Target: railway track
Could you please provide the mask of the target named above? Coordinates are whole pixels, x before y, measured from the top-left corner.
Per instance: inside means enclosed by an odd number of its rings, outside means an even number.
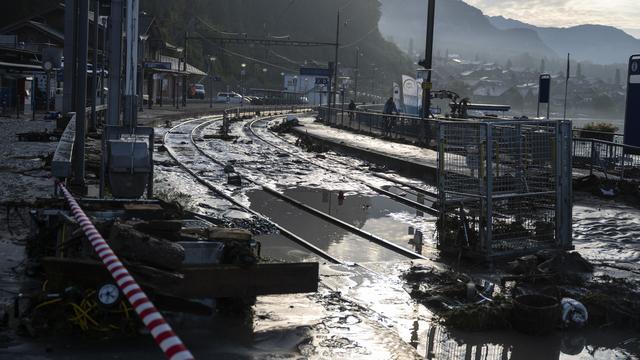
[[[297,235],[292,231],[275,222],[263,214],[250,208],[236,199],[231,194],[233,190],[223,186],[215,185],[224,183],[224,175],[221,170],[225,165],[205,152],[194,140],[194,135],[199,129],[209,126],[213,123],[221,120],[221,116],[207,119],[197,119],[184,122],[170,129],[165,135],[163,141],[169,155],[174,160],[188,173],[201,184],[236,206],[272,224],[284,236],[297,243],[312,253],[332,263],[340,264],[350,262],[339,259]],[[326,222],[340,228],[345,229],[358,237],[378,245],[404,257],[412,259],[424,259],[425,257],[410,250],[366,232],[338,219],[299,202],[269,187],[256,183],[262,190],[271,195],[286,202],[292,206],[311,214],[320,221]],[[206,175],[194,169],[192,164],[202,163],[203,161],[216,163],[220,167],[217,176],[213,176],[209,170]],[[181,146],[188,145],[191,151],[185,156],[181,155],[179,150],[173,147],[169,139],[173,136],[178,136],[176,140]]]
[[[361,182],[373,191],[393,199],[418,210],[423,211],[432,215],[438,215],[438,210],[432,207],[423,204],[419,202],[408,199],[405,197],[369,183],[360,178],[339,171],[334,168],[328,167],[299,154],[298,152],[290,150],[269,140],[262,136],[254,129],[254,125],[261,121],[265,121],[265,118],[251,120],[245,127],[248,133],[253,137],[274,148],[287,153],[314,166],[338,175],[346,177],[354,181]],[[408,183],[380,174],[373,172],[366,172],[365,175],[374,176],[395,184],[394,187],[405,193],[412,193],[417,199],[421,198],[433,201],[437,200],[437,194]],[[359,169],[353,169],[352,165],[335,159],[330,160],[352,169],[356,172],[363,172]],[[277,138],[288,146],[292,146],[287,141],[279,137]]]

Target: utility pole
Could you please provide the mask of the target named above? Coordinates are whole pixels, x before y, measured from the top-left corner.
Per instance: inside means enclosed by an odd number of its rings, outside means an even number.
[[[432,73],[433,51],[435,20],[435,0],[428,0],[428,6],[427,29],[425,51],[425,59],[418,63],[427,70],[427,78],[422,82],[423,90],[422,108],[423,130],[425,142],[428,146],[431,139],[431,129],[426,119],[431,115],[430,109],[431,103]]]
[[[338,10],[337,14],[336,35],[335,47],[334,68],[332,94],[330,94],[330,98],[333,98],[332,103],[334,107],[336,106],[337,90],[338,67],[339,49],[340,24],[340,13]]]
[[[106,62],[107,52],[107,26],[103,25],[102,54],[101,60],[102,70],[100,76],[100,92],[101,104],[105,104],[105,97],[104,88],[105,72],[107,61]]]
[[[354,96],[354,102],[357,103],[358,97],[358,88],[359,70],[359,66],[360,48],[356,47],[355,69],[355,75]]]
[[[185,108],[187,104],[187,83],[188,77],[187,72],[188,38],[188,32],[185,31],[184,44],[184,51],[183,53],[184,57],[183,68],[184,74],[182,90],[183,97],[182,102],[182,107]]]
[[[80,0],[78,4],[77,43],[74,45],[78,46],[76,55],[77,69],[75,92],[76,98],[75,102],[76,112],[76,133],[75,142],[73,150],[74,164],[74,169],[73,180],[74,185],[84,186],[85,164],[84,160],[85,156],[85,144],[86,128],[85,124],[86,118],[86,101],[88,46],[88,39],[89,27],[88,23],[89,1],[84,1]]]
[[[216,57],[210,57],[209,62],[210,69],[209,73],[210,83],[210,108],[214,107],[213,106],[213,101],[214,85],[215,71],[215,67]]]
[[[129,127],[132,131],[137,126],[136,122],[137,112],[136,100],[137,88],[137,74],[138,50],[138,20],[139,0],[127,0],[126,37],[127,44],[126,59],[125,86],[125,110],[124,125]]]
[[[111,0],[111,9],[109,31],[110,31],[109,72],[108,114],[108,125],[116,126],[120,124],[121,96],[122,38],[123,2],[123,0]]]
[[[64,15],[65,25],[64,34],[65,38],[64,47],[64,76],[63,99],[63,112],[65,116],[70,112],[73,112],[75,108],[75,95],[74,90],[76,85],[75,82],[76,74],[76,41],[77,37],[76,30],[78,18],[77,9],[77,0],[65,0],[65,17]]]
[[[97,74],[98,69],[99,27],[100,0],[94,0],[94,15],[93,22],[94,20],[93,35],[93,67],[91,87],[91,115],[89,123],[89,132],[96,132],[96,125],[97,121],[96,112],[97,86],[98,75]]]

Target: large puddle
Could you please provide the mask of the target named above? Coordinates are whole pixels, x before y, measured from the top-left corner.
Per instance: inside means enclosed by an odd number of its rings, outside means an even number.
[[[417,231],[427,234],[433,234],[434,219],[421,212],[382,196],[370,195],[363,195],[356,193],[307,188],[284,189],[284,194],[372,234],[412,250],[417,250],[412,243]],[[262,191],[252,191],[247,194],[251,204],[251,208],[268,216],[274,221],[334,256],[353,262],[370,262],[400,260],[405,258],[368,241],[337,226],[324,221]],[[271,244],[263,241],[263,249],[271,248]],[[431,247],[424,246],[422,253],[430,251]],[[425,236],[423,241],[430,242],[432,238]]]

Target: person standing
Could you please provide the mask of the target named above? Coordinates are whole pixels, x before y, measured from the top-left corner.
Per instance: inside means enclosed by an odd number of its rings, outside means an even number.
[[[389,115],[397,114],[398,111],[392,96],[386,102],[383,110],[383,114],[387,115],[383,117],[384,128],[383,132],[383,136],[390,136],[393,124],[393,117]]]

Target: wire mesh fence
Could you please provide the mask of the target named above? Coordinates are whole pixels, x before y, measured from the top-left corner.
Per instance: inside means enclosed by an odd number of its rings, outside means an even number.
[[[466,253],[473,256],[489,259],[497,257],[512,256],[548,248],[569,248],[571,244],[571,122],[535,121],[501,121],[497,122],[444,122],[439,125],[438,178],[440,217],[438,221],[438,245],[441,250]]]
[[[424,139],[437,139],[438,124],[441,120],[429,119],[424,119],[417,117],[405,115],[391,114],[384,114],[379,112],[365,111],[352,111],[343,109],[339,106],[335,108],[320,107],[318,110],[319,118],[327,124],[334,126],[353,130],[361,133],[414,143],[427,143]]]
[[[603,172],[606,177],[611,175],[623,179],[635,179],[640,178],[640,148],[607,141],[589,138],[573,138],[573,148],[574,166],[577,168],[588,169],[592,175],[595,171]]]

